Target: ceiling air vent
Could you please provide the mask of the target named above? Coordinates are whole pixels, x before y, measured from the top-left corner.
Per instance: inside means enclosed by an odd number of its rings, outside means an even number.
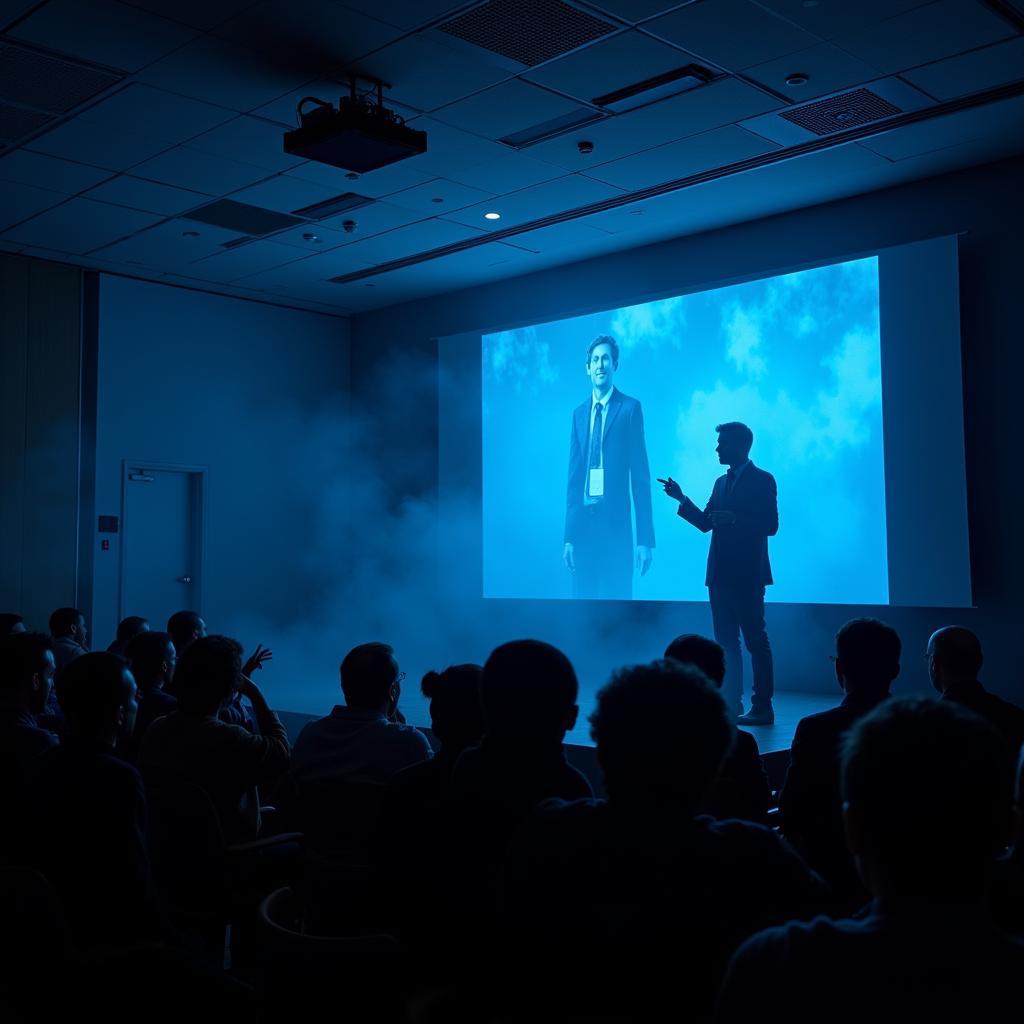
[[[184,219],[205,223],[247,236],[260,236],[301,224],[303,220],[294,216],[228,199],[220,199],[181,215]]]
[[[296,216],[314,220],[322,220],[340,213],[357,209],[374,202],[371,198],[356,193],[348,192],[307,206],[293,211]]]
[[[616,26],[559,0],[491,0],[437,26],[440,31],[501,56],[531,67],[574,50],[614,31]]]
[[[6,145],[26,136],[38,131],[54,119],[53,115],[47,114],[0,102],[0,145]]]
[[[605,118],[605,114],[588,107],[581,107],[566,114],[526,128],[498,140],[499,142],[516,149],[523,149],[559,135],[572,131]]]
[[[76,109],[122,81],[123,74],[68,57],[58,57],[22,44],[6,40],[0,42],[0,145],[10,145],[57,123],[58,118]]]
[[[868,89],[862,88],[780,113],[782,118],[818,136],[823,136],[867,124],[899,114],[904,112],[892,103]]]
[[[0,99],[13,103],[56,114],[65,114],[121,81],[123,75],[73,59],[53,56],[6,40],[0,44]]]

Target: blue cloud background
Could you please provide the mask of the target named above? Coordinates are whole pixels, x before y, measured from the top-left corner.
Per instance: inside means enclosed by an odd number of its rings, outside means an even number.
[[[715,455],[715,424],[736,419],[749,423],[756,436],[751,458],[777,478],[781,530],[769,543],[776,581],[767,598],[787,602],[888,604],[877,258],[872,257],[719,289],[483,336],[483,545],[484,597],[569,598],[570,584],[561,556],[571,412],[590,392],[585,367],[587,345],[597,334],[612,334],[622,349],[614,385],[642,402],[651,472],[657,546],[649,575],[633,581],[635,599],[703,601],[707,538],[679,519],[654,477],[672,475],[695,502],[703,505],[721,468]]]

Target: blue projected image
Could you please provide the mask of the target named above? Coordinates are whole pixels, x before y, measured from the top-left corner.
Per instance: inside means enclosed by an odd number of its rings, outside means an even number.
[[[488,335],[482,338],[483,508],[483,594],[491,598],[569,598],[582,593],[563,560],[567,505],[587,508],[595,499],[616,505],[627,540],[606,553],[626,573],[625,597],[642,600],[706,601],[705,574],[709,538],[681,519],[655,478],[671,476],[697,505],[704,508],[716,478],[726,471],[716,457],[716,424],[741,420],[753,430],[752,463],[774,475],[778,490],[779,530],[768,542],[775,584],[767,589],[767,600],[814,603],[885,604],[889,601],[882,422],[878,258],[873,257]],[[623,401],[608,405],[601,426],[608,477],[594,474],[592,392],[605,390],[607,379],[591,376],[587,348],[598,336],[611,336],[619,349],[618,365],[605,358],[611,384]],[[641,576],[636,562],[646,562],[645,541],[654,540],[650,569]]]

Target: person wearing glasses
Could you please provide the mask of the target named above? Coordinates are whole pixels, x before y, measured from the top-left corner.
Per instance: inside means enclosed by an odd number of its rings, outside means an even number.
[[[586,368],[592,387],[590,396],[574,410],[571,424],[563,562],[572,575],[573,597],[588,599],[631,599],[634,567],[641,577],[650,569],[655,544],[651,495],[651,483],[641,403],[612,386],[619,363],[619,347],[614,338],[602,334],[588,346]],[[633,541],[633,513],[635,517],[635,553]]]
[[[345,703],[334,707],[328,715],[305,725],[294,746],[290,775],[297,787],[324,782],[386,783],[397,771],[432,757],[432,749],[425,735],[415,727],[406,724],[399,708],[401,683],[406,674],[400,670],[391,645],[373,642],[356,646],[346,654],[340,665],[340,683]]]

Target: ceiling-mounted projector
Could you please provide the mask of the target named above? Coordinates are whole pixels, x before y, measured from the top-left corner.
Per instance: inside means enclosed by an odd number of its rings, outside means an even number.
[[[338,107],[315,97],[305,97],[298,106],[299,127],[285,133],[283,142],[285,153],[359,173],[363,173],[427,152],[427,133],[407,127],[401,116],[385,107],[382,100],[382,83],[376,82],[376,97],[357,94],[355,78],[350,80],[350,95],[339,99]]]

